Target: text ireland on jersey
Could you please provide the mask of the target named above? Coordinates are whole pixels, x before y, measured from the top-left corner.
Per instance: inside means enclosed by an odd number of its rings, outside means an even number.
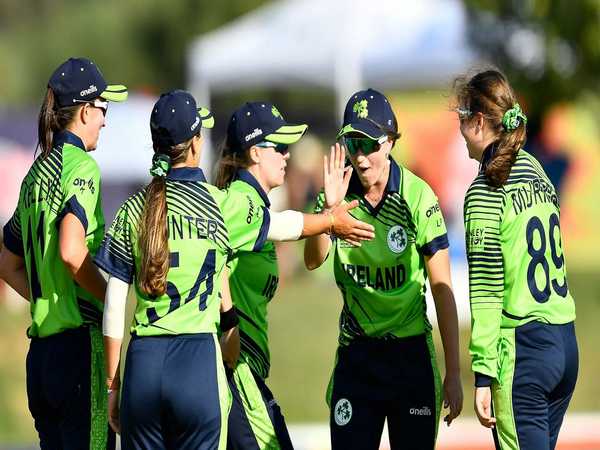
[[[373,267],[362,265],[342,264],[343,270],[356,282],[359,287],[369,287],[378,290],[386,291],[400,287],[404,283],[406,276],[406,272],[403,265],[399,265],[388,267]]]

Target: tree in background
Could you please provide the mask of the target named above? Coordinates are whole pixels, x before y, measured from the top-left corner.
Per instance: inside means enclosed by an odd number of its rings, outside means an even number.
[[[126,80],[129,87],[148,87],[157,92],[185,85],[186,52],[190,42],[201,34],[210,31],[235,18],[265,4],[268,0],[222,0],[215,2],[204,0],[26,0],[0,0],[0,70],[2,82],[0,86],[0,104],[40,103],[49,74],[58,64],[70,56],[85,56],[95,61],[115,79]]]
[[[552,105],[560,101],[576,99],[580,94],[600,92],[600,0],[508,0],[504,1],[484,0],[464,0],[469,14],[469,30],[470,40],[488,58],[502,69],[527,102],[528,113],[534,118],[538,117]]]

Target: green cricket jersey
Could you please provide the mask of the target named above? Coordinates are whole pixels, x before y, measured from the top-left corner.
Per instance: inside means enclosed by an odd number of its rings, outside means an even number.
[[[464,211],[467,256],[469,264],[470,299],[472,318],[472,333],[470,347],[473,372],[498,379],[499,356],[498,349],[501,328],[513,328],[534,320],[552,324],[563,324],[573,321],[575,317],[574,301],[569,292],[566,275],[566,269],[559,223],[559,205],[555,189],[537,160],[525,151],[520,150],[507,182],[502,187],[494,188],[487,184],[483,169],[491,156],[492,148],[488,148],[484,154],[482,168],[466,193]]]
[[[32,323],[28,330],[29,337],[45,337],[69,329],[78,327],[85,323],[100,323],[104,303],[77,285],[59,256],[59,224],[67,213],[73,213],[81,222],[86,232],[86,244],[93,257],[100,244],[104,231],[104,221],[101,204],[100,175],[96,161],[86,152],[82,140],[72,132],[64,131],[54,135],[52,150],[46,158],[38,156],[22,182],[18,204],[15,213],[4,228],[4,243],[9,250],[25,259],[30,291],[30,304]]]
[[[268,241],[260,252],[240,251],[230,263],[230,276],[229,280],[232,299],[240,318],[239,326],[241,346],[241,358],[248,363],[252,371],[263,378],[268,378],[270,363],[270,356],[268,342],[267,306],[274,295],[277,288],[279,278],[276,252],[274,244]],[[230,185],[229,191],[249,197],[254,205],[261,208],[270,208],[270,203],[268,197],[256,179],[246,169],[238,172],[236,180]]]
[[[340,239],[334,239],[334,274],[344,302],[340,320],[340,344],[345,345],[356,337],[364,336],[384,338],[404,337],[422,334],[431,329],[426,314],[425,290],[426,274],[424,256],[435,254],[438,250],[448,248],[448,242],[445,224],[436,196],[425,182],[390,158],[390,173],[383,198],[377,206],[373,207],[364,199],[362,186],[357,175],[353,174],[345,201],[359,200],[360,206],[350,211],[354,217],[375,227],[375,239],[363,242],[361,247],[355,247]],[[316,212],[321,212],[324,198],[322,192],[317,202]]]
[[[138,244],[139,222],[142,215],[145,199],[145,190],[141,190],[128,199],[120,208],[96,256],[96,263],[111,275],[135,286],[137,304],[131,331],[138,336],[167,335],[216,332],[219,320],[221,273],[227,260],[235,251],[260,251],[265,243],[269,225],[269,215],[268,210],[253,202],[252,197],[236,192],[223,191],[207,183],[200,168],[172,168],[166,179],[168,245],[170,253],[170,267],[168,272],[166,293],[159,297],[150,297],[141,292],[136,280],[140,265],[140,254]]]

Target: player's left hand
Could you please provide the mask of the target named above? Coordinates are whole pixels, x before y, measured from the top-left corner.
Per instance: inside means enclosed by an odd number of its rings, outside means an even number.
[[[323,166],[325,205],[325,209],[331,209],[337,206],[344,198],[346,194],[352,172],[352,167],[345,167],[345,148],[338,143],[331,147],[329,158],[324,156]]]
[[[443,385],[444,395],[444,400],[443,404],[444,408],[449,408],[449,413],[445,416],[444,420],[447,424],[449,426],[454,419],[461,413],[463,405],[463,391],[459,373],[454,374],[446,374]]]

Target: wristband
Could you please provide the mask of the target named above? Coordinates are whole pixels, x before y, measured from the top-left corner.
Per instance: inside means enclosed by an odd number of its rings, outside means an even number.
[[[220,313],[220,328],[222,332],[226,332],[233,328],[239,324],[239,318],[235,307],[232,308],[225,312]]]

